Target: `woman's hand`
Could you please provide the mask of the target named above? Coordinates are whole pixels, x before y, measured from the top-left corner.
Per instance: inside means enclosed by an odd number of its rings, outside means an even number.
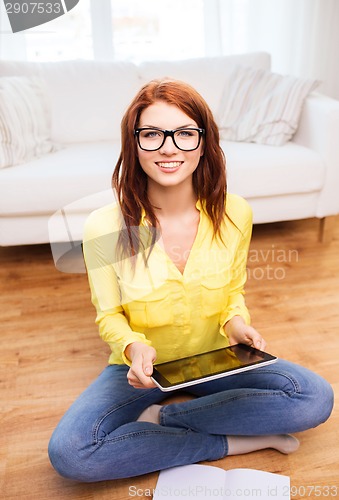
[[[225,332],[230,341],[230,345],[241,343],[246,344],[261,350],[265,350],[267,344],[261,335],[252,327],[246,324],[243,319],[239,316],[235,316],[225,324]]]
[[[128,382],[135,388],[142,389],[152,388],[156,387],[154,383],[150,378],[153,372],[153,364],[156,358],[156,349],[141,342],[133,342],[126,347],[125,351],[126,357],[131,360],[131,365],[127,375]]]

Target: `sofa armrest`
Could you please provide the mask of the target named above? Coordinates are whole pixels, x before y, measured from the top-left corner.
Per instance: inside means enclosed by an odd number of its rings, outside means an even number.
[[[311,93],[305,101],[302,112],[298,129],[292,140],[292,141],[315,151],[322,157],[326,166],[324,185],[319,197],[319,201],[317,209],[316,216],[320,218],[339,213],[339,198],[338,194],[339,182],[339,139],[338,135],[339,125],[339,101],[317,93]]]

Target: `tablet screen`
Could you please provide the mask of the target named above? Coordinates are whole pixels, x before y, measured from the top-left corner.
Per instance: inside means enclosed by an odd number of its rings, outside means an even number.
[[[197,381],[206,379],[210,380],[219,376],[227,375],[247,369],[253,368],[263,363],[267,364],[276,360],[277,358],[269,354],[246,345],[242,344],[238,344],[224,348],[190,357],[155,365],[152,379],[163,388],[169,388],[179,386],[191,385]]]

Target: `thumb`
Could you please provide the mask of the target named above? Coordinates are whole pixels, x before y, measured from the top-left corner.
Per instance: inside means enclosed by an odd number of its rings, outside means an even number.
[[[256,349],[263,350],[265,347],[265,343],[261,336],[258,338],[253,339],[253,344]]]
[[[260,334],[257,331],[253,330],[250,337],[251,338],[252,346],[258,349],[260,349],[262,346],[262,338]]]
[[[144,370],[143,370],[145,374],[145,375],[150,376],[151,376],[153,372],[153,368],[152,364],[146,364],[148,365],[144,365]]]
[[[146,376],[151,376],[153,372],[153,357],[149,354],[147,355],[146,355],[143,361],[143,370]]]
[[[146,375],[151,375],[152,373],[152,368],[151,366],[147,364],[146,367],[144,364],[144,368],[143,370]]]

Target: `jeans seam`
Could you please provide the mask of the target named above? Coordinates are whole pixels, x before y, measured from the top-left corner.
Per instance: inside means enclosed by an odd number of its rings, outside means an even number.
[[[223,438],[223,446],[224,450],[223,455],[221,458],[223,458],[228,455],[228,441],[227,436],[222,436]]]
[[[282,376],[284,377],[293,385],[295,393],[300,394],[301,392],[301,388],[297,380],[293,378],[287,373],[278,371],[271,369],[262,370],[258,369],[256,373],[267,373]],[[283,390],[284,393],[289,395],[290,394],[284,391]]]
[[[121,436],[98,441],[98,445],[100,446],[104,444],[112,444],[123,441],[140,436],[144,436],[158,434],[163,434],[163,430],[159,429],[160,430],[153,429],[151,430],[145,430],[129,432]],[[187,434],[194,432],[190,429],[182,429],[178,432],[166,430],[166,435],[171,435],[175,436],[183,434],[183,430]]]

